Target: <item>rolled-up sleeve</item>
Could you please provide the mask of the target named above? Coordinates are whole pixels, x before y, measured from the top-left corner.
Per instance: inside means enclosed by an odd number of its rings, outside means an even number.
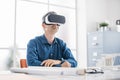
[[[71,67],[76,67],[77,66],[77,62],[74,57],[71,51],[66,45],[66,43],[63,43],[63,56],[64,60],[68,61],[71,65]]]

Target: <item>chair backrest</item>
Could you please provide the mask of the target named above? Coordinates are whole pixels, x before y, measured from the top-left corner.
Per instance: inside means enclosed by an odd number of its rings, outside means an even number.
[[[27,68],[28,66],[27,67],[27,63],[26,59],[20,59],[20,67],[23,68]]]

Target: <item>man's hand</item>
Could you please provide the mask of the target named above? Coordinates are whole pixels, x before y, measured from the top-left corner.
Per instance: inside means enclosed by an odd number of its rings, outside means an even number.
[[[62,66],[60,67],[71,67],[71,64],[67,61],[66,61],[60,65]]]
[[[46,67],[52,67],[53,65],[60,64],[62,62],[60,60],[56,60],[48,59],[49,60],[45,60],[40,64],[43,65]]]

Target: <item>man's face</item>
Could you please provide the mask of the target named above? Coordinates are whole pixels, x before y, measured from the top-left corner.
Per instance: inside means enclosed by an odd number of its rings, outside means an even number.
[[[44,24],[44,29],[46,33],[48,33],[52,34],[50,33],[54,34],[58,31],[59,27],[57,24],[50,24],[48,25]]]

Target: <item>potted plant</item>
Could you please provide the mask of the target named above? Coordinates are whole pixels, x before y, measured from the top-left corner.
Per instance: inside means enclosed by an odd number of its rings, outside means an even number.
[[[99,24],[99,28],[102,32],[103,31],[109,30],[108,25],[110,25],[106,22],[102,22],[100,23]]]
[[[105,22],[103,22],[99,24],[99,27],[108,27],[109,24]]]

